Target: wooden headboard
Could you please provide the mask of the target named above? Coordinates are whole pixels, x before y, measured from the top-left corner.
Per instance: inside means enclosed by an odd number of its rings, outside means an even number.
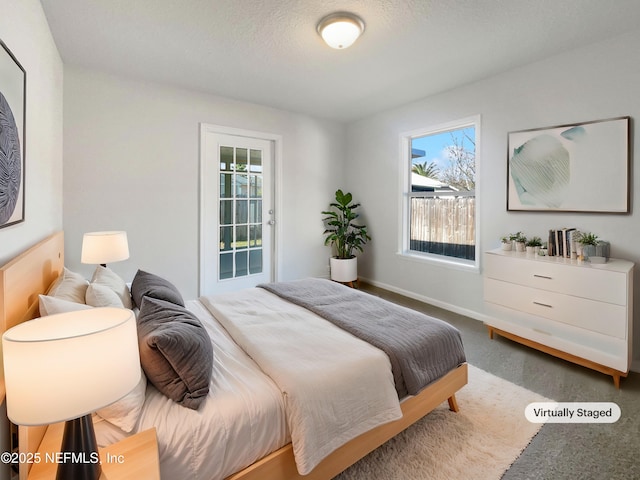
[[[51,283],[57,278],[64,268],[64,237],[63,232],[57,232],[28,249],[0,268],[0,290],[2,294],[0,298],[0,328],[2,333],[13,326],[37,316],[38,310],[38,295],[46,292]]]
[[[13,326],[36,317],[38,314],[39,294],[43,294],[64,269],[64,237],[63,232],[57,232],[28,249],[0,268],[0,335]],[[21,451],[36,451],[46,428],[46,427],[19,427],[19,442]],[[0,342],[0,402],[5,400],[4,369],[2,364],[1,346]],[[26,468],[27,464],[21,464],[20,479],[26,479],[27,472]]]
[[[63,232],[57,232],[28,249],[0,268],[0,335],[10,328],[24,321],[34,318],[38,313],[38,295],[44,293],[55,279],[59,276],[64,267],[64,237]],[[0,402],[4,399],[5,394],[4,379],[4,372],[3,367],[0,371]]]

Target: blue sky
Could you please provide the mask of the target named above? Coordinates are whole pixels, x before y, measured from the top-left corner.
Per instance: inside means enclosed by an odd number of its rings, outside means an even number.
[[[422,163],[426,161],[430,163],[434,160],[440,170],[445,168],[450,164],[445,151],[446,147],[452,145],[451,133],[458,136],[463,139],[463,145],[468,150],[474,151],[474,145],[462,137],[462,132],[466,129],[459,129],[435,134],[431,134],[423,137],[412,139],[412,148],[416,148],[425,151],[425,156],[413,159],[412,163]],[[474,138],[473,127],[467,127],[467,131],[470,137]]]

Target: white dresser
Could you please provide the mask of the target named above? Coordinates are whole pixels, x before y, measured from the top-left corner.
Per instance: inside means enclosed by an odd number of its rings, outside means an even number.
[[[553,355],[613,376],[615,385],[619,388],[620,376],[626,377],[631,363],[633,312],[633,262],[611,258],[606,264],[579,263],[575,260],[535,255],[498,249],[484,253],[484,297],[490,338],[497,334]]]

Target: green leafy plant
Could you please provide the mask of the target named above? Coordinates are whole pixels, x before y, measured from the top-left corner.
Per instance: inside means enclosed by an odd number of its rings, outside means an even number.
[[[521,232],[516,232],[518,233],[512,234],[513,240],[518,243],[526,243],[527,239],[525,235]]]
[[[524,238],[521,231],[518,232],[514,233],[510,233],[501,237],[500,239],[502,243],[508,243],[514,241],[520,241],[519,238]]]
[[[526,246],[533,247],[539,246],[540,248],[542,245],[542,241],[540,237],[536,236],[534,236],[526,242]]]
[[[519,231],[514,233],[510,233],[502,237],[501,236],[501,241],[505,243],[509,242],[510,241],[514,241],[521,242],[523,238],[525,238],[522,232],[520,231]]]
[[[588,232],[583,232],[582,234],[581,232],[579,236],[576,241],[583,245],[590,245],[597,246],[599,241],[598,236],[592,233]]]
[[[327,216],[322,219],[325,224],[325,245],[330,245],[335,248],[337,258],[342,259],[348,259],[354,257],[354,250],[362,252],[364,244],[371,239],[367,232],[366,226],[354,223],[354,222],[360,215],[354,211],[361,205],[358,203],[352,203],[353,198],[351,192],[344,193],[339,188],[335,194],[335,201],[329,204],[334,209],[321,212]]]

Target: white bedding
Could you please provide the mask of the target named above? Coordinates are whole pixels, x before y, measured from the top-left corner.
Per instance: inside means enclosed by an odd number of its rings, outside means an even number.
[[[186,478],[211,480],[224,478],[288,443],[289,437],[284,410],[284,403],[279,389],[235,343],[199,301],[191,301],[187,306],[202,322],[212,339],[214,350],[214,363],[209,395],[204,403],[197,411],[180,406],[160,393],[150,383],[147,388],[147,397],[140,417],[132,434],[156,426],[158,435],[161,475],[164,479]],[[107,445],[124,438],[127,434],[104,420],[96,423],[96,433],[99,445]]]
[[[297,467],[300,474],[306,475],[325,457],[346,442],[375,427],[397,419],[402,416],[388,357],[380,350],[342,330],[311,312],[262,289],[258,288],[201,299],[236,341],[278,385],[283,394]]]

